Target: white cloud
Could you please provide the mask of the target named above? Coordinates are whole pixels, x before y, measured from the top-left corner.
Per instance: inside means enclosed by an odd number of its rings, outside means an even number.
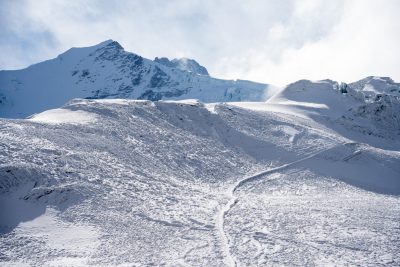
[[[324,1],[320,0],[282,1],[251,0],[247,1],[229,0],[202,1],[198,0],[98,1],[93,0],[75,1],[47,0],[37,1],[21,1],[0,2],[0,33],[3,37],[0,41],[0,49],[1,53],[0,68],[19,68],[29,64],[55,56],[72,46],[86,46],[95,44],[110,38],[117,40],[128,50],[150,58],[157,56],[179,57],[183,56],[195,58],[207,67],[214,76],[226,78],[242,78],[278,84],[282,84],[302,78],[315,79],[329,78],[338,80],[351,81],[363,78],[368,75],[388,75],[400,81],[400,66],[398,62],[400,42],[399,38],[400,20],[396,18],[400,10],[400,3],[395,0],[370,1],[366,0],[340,0]]]
[[[302,23],[279,25],[277,29],[273,28],[272,38],[265,40],[265,49],[253,51],[246,51],[246,56],[241,56],[243,61],[237,58],[228,59],[219,67],[230,66],[227,70],[228,75],[246,77],[250,79],[267,81],[278,84],[282,84],[304,78],[311,79],[320,79],[329,78],[348,82],[357,80],[369,75],[389,76],[400,81],[400,70],[399,56],[400,38],[398,33],[400,29],[400,21],[397,17],[400,11],[399,1],[360,1],[347,1],[343,4],[341,14],[336,16],[337,21],[333,25],[326,33],[313,40],[311,35],[303,34],[309,38],[300,47],[293,44],[297,40],[292,40],[288,45],[284,40],[286,35],[293,36],[293,32],[299,30],[295,27],[308,27]],[[313,20],[315,30],[319,30],[320,25],[327,22],[328,13],[324,13],[326,6],[315,9],[316,5],[312,5],[314,10],[311,15],[318,14]],[[278,62],[270,55],[268,47],[272,42],[280,48],[280,58]],[[310,11],[310,7],[308,6],[295,14],[303,14]],[[246,63],[253,67],[249,68],[239,67]]]

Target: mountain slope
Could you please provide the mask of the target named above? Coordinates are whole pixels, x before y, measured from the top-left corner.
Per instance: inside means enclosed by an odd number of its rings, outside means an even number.
[[[400,228],[400,115],[399,84],[386,77],[371,77],[349,84],[327,80],[317,81],[299,80],[274,93],[275,87],[244,81],[228,81],[211,78],[203,67],[193,60],[157,58],[153,61],[125,51],[118,43],[110,40],[93,47],[71,49],[54,59],[37,64],[21,71],[0,71],[0,265],[9,266],[309,266],[399,266]]]
[[[399,266],[400,176],[400,151],[380,149],[349,139],[310,118],[306,110],[297,109],[296,115],[290,105],[261,103],[205,104],[194,101],[184,101],[94,100],[77,99],[58,109],[46,111],[24,120],[0,119],[0,256],[0,262],[5,265],[93,266],[142,266],[157,265],[176,266],[321,265]],[[268,108],[256,110],[261,105]]]
[[[205,102],[241,101],[262,101],[268,92],[268,85],[246,81],[221,80],[198,74],[208,73],[206,69],[193,60],[188,59],[172,60],[169,65],[147,59],[135,54],[127,52],[117,42],[110,40],[91,47],[83,48],[73,48],[53,59],[33,65],[23,70],[9,71],[0,71],[0,117],[22,118],[35,113],[60,106],[74,98],[126,98],[155,100],[164,99],[176,99],[195,98]]]
[[[326,126],[332,128],[349,138],[363,142],[372,143],[378,147],[382,145],[383,139],[387,139],[395,141],[399,140],[400,130],[400,98],[398,94],[400,86],[388,78],[376,77],[370,77],[351,84],[340,83],[329,80],[315,81],[301,80],[287,86],[266,101],[271,105],[284,106],[292,110],[292,113],[306,114],[313,119]],[[376,142],[367,136],[376,137],[382,137]]]

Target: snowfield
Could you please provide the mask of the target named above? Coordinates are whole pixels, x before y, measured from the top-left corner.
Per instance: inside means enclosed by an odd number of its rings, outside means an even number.
[[[0,265],[7,266],[269,266],[400,266],[400,145],[397,128],[381,128],[370,114],[358,119],[358,112],[349,113],[333,102],[339,97],[356,105],[357,101],[332,91],[329,98],[312,94],[312,99],[293,93],[290,86],[266,102],[243,102],[204,104],[198,101],[99,100],[75,99],[61,108],[37,114],[27,119],[0,119]]]

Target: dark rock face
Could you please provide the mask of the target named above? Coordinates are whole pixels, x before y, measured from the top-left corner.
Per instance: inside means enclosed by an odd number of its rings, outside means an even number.
[[[354,115],[358,117],[367,118],[370,120],[374,121],[378,128],[385,129],[389,129],[396,132],[400,135],[400,98],[396,96],[383,94],[378,94],[373,101],[367,101],[362,105],[356,108],[352,109]]]
[[[176,65],[172,63],[169,59],[165,57],[161,57],[161,58],[156,57],[154,60],[154,62],[161,64],[168,67],[174,68],[175,66]]]
[[[154,73],[151,78],[150,81],[149,87],[151,88],[160,87],[167,85],[168,83],[169,78],[168,75],[157,66],[155,66],[154,71]]]

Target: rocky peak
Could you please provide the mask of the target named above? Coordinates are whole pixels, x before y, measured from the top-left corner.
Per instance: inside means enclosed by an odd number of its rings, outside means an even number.
[[[154,60],[154,62],[161,64],[168,67],[174,68],[176,67],[175,64],[166,57],[156,57]]]
[[[114,60],[119,56],[120,56],[125,53],[124,48],[117,42],[112,40],[108,40],[108,41],[103,42],[96,46],[97,48],[96,50],[92,52],[89,56],[95,56],[97,61],[98,60]]]
[[[155,57],[154,62],[161,64],[168,67],[175,68],[185,71],[191,72],[196,74],[209,76],[209,74],[206,68],[198,63],[198,62],[192,59],[187,58],[183,58],[170,60],[169,59],[165,57],[160,57],[162,58]]]

